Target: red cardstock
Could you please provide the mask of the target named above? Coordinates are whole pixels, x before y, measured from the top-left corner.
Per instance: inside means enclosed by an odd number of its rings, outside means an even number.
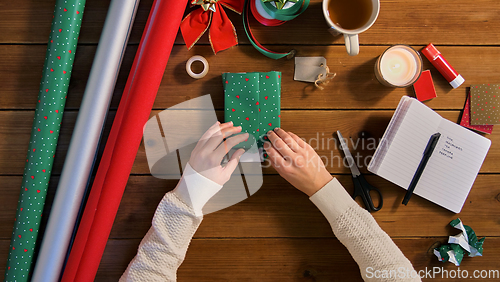
[[[413,85],[417,99],[420,101],[424,101],[437,97],[437,96],[430,71],[431,70],[427,70],[422,72],[420,77],[419,78]]]

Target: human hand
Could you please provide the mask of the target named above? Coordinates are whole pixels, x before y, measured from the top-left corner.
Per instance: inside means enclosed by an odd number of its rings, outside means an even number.
[[[295,187],[309,196],[311,196],[334,178],[331,175],[326,169],[323,162],[319,156],[310,145],[291,132],[286,132],[280,128],[277,128],[273,131],[269,131],[267,135],[269,140],[264,143],[264,148],[269,156],[271,164],[281,176],[289,182]]]
[[[223,167],[221,163],[225,155],[236,145],[248,139],[249,135],[248,133],[241,134],[231,137],[230,136],[237,133],[240,133],[242,129],[241,126],[234,127],[232,122],[229,122],[221,124],[217,121],[214,125],[209,128],[200,139],[191,154],[189,161],[189,163],[193,169],[205,177],[223,186],[230,178],[237,165],[242,154],[245,152],[244,149],[239,149],[233,153],[227,164]]]

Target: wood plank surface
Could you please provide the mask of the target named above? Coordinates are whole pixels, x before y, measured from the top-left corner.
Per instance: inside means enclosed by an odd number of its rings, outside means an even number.
[[[360,36],[361,44],[376,44],[383,45],[403,43],[408,44],[426,44],[430,42],[442,45],[500,45],[499,16],[500,2],[493,0],[470,1],[466,0],[442,0],[438,1],[414,0],[381,0],[381,8],[379,17],[373,27]],[[19,0],[17,1],[2,1],[0,8],[0,43],[33,43],[46,44],[54,7],[54,1]],[[278,27],[266,27],[259,24],[254,20],[251,22],[255,37],[264,44],[313,44],[317,45],[334,44],[343,44],[342,37],[332,37],[327,30],[327,25],[322,14],[321,0],[312,0],[308,9],[298,18]],[[109,5],[109,0],[87,0],[82,27],[80,43],[97,43]],[[152,0],[142,0],[130,40],[131,43],[138,43],[150,10]],[[240,44],[249,44],[243,29],[241,17],[234,12],[228,11],[227,14],[235,26]],[[203,36],[200,43],[208,44],[208,37]],[[181,36],[177,36],[176,42],[180,44],[184,43]]]
[[[263,238],[261,239],[194,239],[191,243],[184,262],[180,267],[178,273],[178,281],[323,281],[362,281],[358,266],[345,248],[337,239],[331,238],[310,239],[306,238],[297,239],[287,238]],[[412,238],[398,239],[393,240],[413,264],[414,268],[422,274],[436,267],[440,270],[457,271],[457,267],[450,263],[439,263],[431,251],[437,245],[446,241],[444,237],[416,239]],[[136,252],[140,239],[132,240],[109,240],[95,281],[117,281]],[[485,242],[484,257],[469,258],[465,257],[460,268],[462,274],[465,269],[469,276],[473,276],[475,271],[485,271],[483,275],[490,271],[492,276],[498,273],[499,268],[498,263],[500,248],[500,238],[487,238]],[[436,274],[435,278],[426,278],[422,281],[450,281],[440,274]],[[5,240],[0,240],[0,252],[6,252],[9,242]],[[4,274],[5,260],[0,260],[0,276]],[[496,279],[478,279],[478,281],[498,281],[498,275]],[[455,282],[462,279],[450,279]]]
[[[309,83],[294,81],[294,60],[271,60],[263,56],[250,46],[240,46],[214,55],[209,46],[196,46],[190,52],[183,46],[175,46],[164,74],[154,106],[155,109],[164,109],[184,101],[211,93],[215,109],[223,109],[223,91],[221,79],[221,72],[263,71],[278,70],[282,72],[282,109],[395,109],[402,95],[413,95],[413,88],[391,88],[383,86],[376,80],[373,69],[377,58],[388,46],[362,46],[359,56],[349,57],[343,46],[295,46],[299,56],[324,56],[327,60],[330,70],[337,73],[337,77],[321,91]],[[467,81],[455,91],[432,65],[423,57],[424,69],[428,69],[432,72],[438,98],[425,103],[434,109],[463,109],[468,85],[480,83],[498,81],[500,49],[492,47],[458,47],[440,46],[439,49]],[[0,45],[0,109],[33,109],[37,100],[41,72],[46,46],[18,45]],[[77,50],[74,69],[72,75],[66,109],[77,109],[81,101],[95,51],[95,46],[80,45]],[[209,62],[210,69],[206,77],[199,80],[192,79],[185,71],[185,64],[189,57],[196,54],[204,55]],[[129,46],[120,72],[111,107],[116,109],[125,85],[137,46]],[[425,46],[421,45],[413,47],[419,51]]]
[[[454,122],[458,122],[470,83],[497,83],[500,70],[500,0],[381,0],[380,15],[373,27],[359,36],[361,45],[359,56],[349,57],[346,53],[342,36],[331,37],[322,14],[321,0],[311,0],[310,8],[297,19],[276,27],[264,27],[252,19],[251,24],[255,37],[269,48],[278,51],[296,50],[298,56],[325,56],[331,71],[337,73],[337,77],[321,91],[309,84],[293,80],[294,60],[271,60],[258,53],[249,43],[242,26],[241,16],[231,11],[226,12],[236,28],[240,45],[214,55],[206,33],[190,51],[178,33],[151,115],[186,100],[210,94],[219,119],[223,120],[223,103],[221,72],[232,72],[277,70],[282,72],[282,127],[305,138],[327,162],[326,167],[351,193],[353,189],[350,173],[332,135],[337,129],[351,139],[349,146],[363,174],[402,95],[413,95],[413,88],[396,89],[384,87],[377,82],[372,69],[377,57],[391,44],[409,44],[418,51],[432,41],[451,64],[467,81],[455,91],[429,62],[423,57],[424,69],[431,70],[438,97],[425,103],[444,117]],[[178,273],[179,281],[361,281],[359,269],[349,253],[335,237],[326,219],[305,195],[294,188],[272,169],[264,167],[264,185],[252,197],[221,211],[207,215],[196,233]],[[23,172],[46,47],[55,1],[19,0],[0,2],[0,277],[3,277]],[[375,175],[367,174],[367,180],[383,192],[384,208],[373,215],[382,228],[389,234],[418,271],[439,266],[449,271],[458,269],[450,263],[439,263],[431,250],[458,232],[447,224],[458,217],[473,228],[479,237],[487,236],[483,258],[465,258],[460,268],[473,275],[473,270],[500,271],[500,136],[498,129],[485,136],[492,141],[492,146],[461,212],[457,215],[419,197],[414,197],[408,206],[401,206],[404,190]],[[176,186],[177,180],[161,180],[150,176],[143,144],[141,144],[95,281],[116,281],[135,254],[140,241],[150,226],[154,211],[164,194]],[[110,0],[87,0],[62,128],[40,232],[44,231],[72,132]],[[118,79],[104,133],[108,133],[134,58],[153,0],[141,0]],[[195,80],[186,75],[185,63],[192,55],[204,55],[211,67],[205,79]],[[439,275],[435,278],[422,281],[453,281]],[[499,281],[498,277],[482,281]]]
[[[366,172],[366,168],[393,114],[393,110],[321,111],[282,110],[282,126],[285,130],[293,132],[304,138],[322,156],[329,171],[333,173],[348,173],[348,169],[342,164],[343,156],[338,149],[338,145],[332,135],[336,130],[340,130],[346,137],[352,138],[350,146],[353,151],[353,156],[359,160],[358,164],[361,170]],[[33,115],[33,111],[0,111],[0,175],[22,175],[25,163],[26,151],[28,147]],[[73,111],[64,113],[61,135],[59,140],[53,172],[56,175],[60,173],[70,139],[77,113]],[[492,141],[492,145],[480,172],[485,173],[500,173],[500,162],[496,161],[500,158],[500,132],[485,136]],[[143,144],[141,144],[132,170],[132,174],[150,174]],[[456,123],[461,113],[457,111],[438,111],[439,114]],[[220,120],[224,120],[222,111],[217,111]],[[265,173],[275,173],[274,169],[264,169]],[[111,123],[113,115],[109,116],[108,125]],[[155,110],[152,114],[159,113]]]
[[[334,236],[330,226],[318,209],[309,201],[308,197],[294,188],[278,175],[265,175],[262,188],[250,198],[224,210],[205,216],[203,223],[194,237],[201,238],[281,237],[305,237],[309,238]],[[384,208],[373,215],[382,228],[392,237],[427,237],[444,236],[457,233],[447,224],[459,216],[465,223],[472,226],[479,236],[498,236],[500,229],[498,222],[500,215],[500,186],[500,175],[479,175],[473,187],[461,213],[457,215],[428,201],[415,196],[408,206],[401,205],[404,190],[376,176],[367,176],[368,181],[382,191],[384,199]],[[177,180],[162,180],[149,176],[131,176],[120,206],[110,238],[121,239],[134,239],[143,238],[150,226],[154,211],[164,194],[176,186]],[[0,226],[6,226],[0,230],[0,239],[10,238],[15,215],[21,180],[21,176],[1,176],[0,180],[5,190],[0,204]],[[53,178],[50,185],[46,206],[44,210],[44,222],[50,214],[50,209],[58,178]],[[348,192],[352,193],[353,188],[350,176],[344,175],[335,175],[344,186]],[[408,220],[414,224],[407,224]]]

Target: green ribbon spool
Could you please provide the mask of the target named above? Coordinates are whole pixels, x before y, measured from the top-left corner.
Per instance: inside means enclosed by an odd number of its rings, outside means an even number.
[[[254,48],[264,55],[275,60],[287,57],[288,59],[293,57],[297,51],[293,50],[286,53],[280,53],[272,51],[268,49],[263,46],[256,40],[251,31],[248,18],[250,13],[249,1],[254,1],[252,0],[245,0],[242,16],[244,29],[247,36],[250,42]]]
[[[301,14],[307,9],[309,4],[309,0],[298,0],[292,7],[284,9],[279,9],[273,5],[270,1],[263,2],[263,8],[272,18],[283,21],[288,21],[292,20]]]

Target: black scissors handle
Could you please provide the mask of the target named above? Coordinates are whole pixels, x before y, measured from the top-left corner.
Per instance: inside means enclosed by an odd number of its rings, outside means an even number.
[[[373,186],[367,182],[363,175],[361,174],[357,176],[353,176],[354,190],[352,197],[354,199],[360,195],[365,206],[368,211],[373,212],[377,211],[381,209],[383,205],[383,199],[380,190]],[[373,189],[378,195],[379,199],[379,203],[377,207],[374,206],[370,193]]]

